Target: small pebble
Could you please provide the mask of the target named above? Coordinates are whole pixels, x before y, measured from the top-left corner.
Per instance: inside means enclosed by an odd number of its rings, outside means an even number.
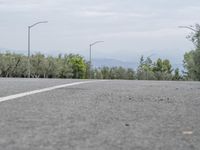
[[[127,122],[125,125],[126,126],[130,126]]]
[[[162,98],[160,98],[160,101],[164,101],[164,99]]]

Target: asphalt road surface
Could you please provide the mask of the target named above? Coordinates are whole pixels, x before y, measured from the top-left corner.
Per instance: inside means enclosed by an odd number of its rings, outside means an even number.
[[[0,100],[10,97],[0,102],[0,150],[200,150],[200,82],[195,82],[139,81],[95,81],[89,82],[85,80],[23,79],[0,79]],[[26,93],[40,89],[49,89],[46,91],[40,91],[16,98],[16,94]],[[67,85],[78,81],[81,84],[73,85]],[[64,84],[64,87],[56,87]],[[51,86],[56,88],[50,89]]]

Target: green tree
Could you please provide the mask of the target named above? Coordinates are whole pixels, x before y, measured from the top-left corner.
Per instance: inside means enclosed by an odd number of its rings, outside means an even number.
[[[110,68],[105,66],[102,68],[101,67],[101,71],[103,79],[111,79],[110,74]]]
[[[68,64],[71,65],[71,66],[73,70],[73,78],[75,78],[84,79],[86,76],[86,71],[87,65],[86,67],[86,62],[82,56],[78,55],[69,54],[71,55],[67,56],[68,58]]]
[[[110,70],[110,77],[108,78],[113,79],[127,79],[126,69],[122,67],[112,67]]]
[[[128,80],[132,80],[136,79],[135,71],[133,69],[129,68],[128,67],[126,74],[127,74],[127,78]]]
[[[9,52],[4,53],[6,54],[0,54],[0,76],[3,77],[17,77],[19,76],[18,71],[19,66],[20,68],[21,59],[22,61],[22,56],[14,53],[13,54]]]
[[[59,54],[58,58],[56,60],[57,72],[57,76],[60,78],[72,78],[73,76],[73,71],[72,67],[69,63],[68,60],[68,56],[66,55],[65,54],[63,58],[61,54]]]
[[[195,47],[195,49],[190,51],[190,52],[185,53],[184,58],[184,62],[183,60],[184,66],[185,70],[186,68],[185,74],[188,79],[196,80],[200,81],[200,25],[198,24],[194,25],[196,26],[187,27],[193,31],[187,38],[192,41]]]
[[[179,69],[177,67],[174,71],[174,74],[172,79],[175,80],[182,80],[182,78],[179,72]]]
[[[18,54],[16,55],[15,56],[16,63],[15,66],[13,70],[12,77],[26,77],[27,75],[27,61],[28,61],[26,56]]]
[[[197,49],[199,49],[200,47],[200,25],[199,24],[195,24],[194,26],[185,27],[192,30],[193,32],[188,35],[187,38],[194,44]]]
[[[30,60],[31,68],[31,77],[38,78],[42,77],[45,78],[46,76],[46,65],[45,67],[46,63],[45,57],[44,55],[40,53],[36,53],[36,54],[31,56]]]
[[[99,69],[95,68],[93,71],[93,78],[96,79],[103,79],[103,74],[102,76],[101,68],[97,68]]]
[[[156,80],[171,80],[172,78],[172,70],[173,72],[172,66],[169,60],[165,59],[166,60],[163,60],[159,58],[158,59],[154,64],[153,69],[154,75]]]
[[[48,56],[46,59],[45,63],[45,67],[46,77],[49,78],[53,78],[57,77],[58,67],[56,61],[56,59],[51,56]]]
[[[143,56],[141,56],[139,64],[137,71],[137,78],[140,80],[150,80],[154,79],[154,75],[152,65],[153,67],[153,63],[150,57],[148,57],[147,56],[146,61]]]

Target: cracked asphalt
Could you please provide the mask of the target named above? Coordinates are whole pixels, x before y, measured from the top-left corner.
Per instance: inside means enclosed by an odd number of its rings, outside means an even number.
[[[109,81],[89,83],[53,90],[3,102],[0,103],[0,150],[200,150],[200,82],[181,82],[159,81],[130,81],[114,80]],[[53,86],[70,83],[84,81],[84,80],[41,79],[40,79],[0,79],[0,97],[8,96],[10,95]]]

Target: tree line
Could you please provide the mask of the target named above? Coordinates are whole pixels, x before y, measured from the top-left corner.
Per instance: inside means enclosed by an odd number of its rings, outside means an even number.
[[[30,74],[32,78],[77,78],[82,79],[86,78],[86,72],[87,66],[86,62],[83,57],[77,54],[61,55],[61,54],[56,57],[48,56],[47,57],[44,55],[40,53],[36,53],[36,54],[31,56],[30,59]],[[1,53],[0,56],[0,77],[28,77],[28,57],[23,55],[7,52],[5,53]]]
[[[30,71],[31,78],[68,78],[85,79],[89,78],[91,70],[91,78],[96,79],[123,79],[132,80],[136,79],[143,80],[181,80],[178,69],[173,73],[172,65],[171,65],[169,60],[165,60],[159,59],[154,64],[150,58],[148,58],[145,61],[143,56],[141,57],[139,66],[136,71],[132,68],[114,67],[109,67],[103,66],[105,67],[90,69],[89,61],[87,61],[81,56],[77,54],[61,55],[61,54],[55,57],[50,56],[46,56],[40,53],[36,53],[30,57]],[[23,55],[7,52],[0,54],[0,77],[20,77],[24,78],[28,77],[28,57]]]
[[[193,31],[187,38],[192,41],[195,47],[194,50],[189,51],[184,54],[183,66],[185,69],[181,74],[178,68],[173,69],[171,63],[168,59],[161,60],[163,59],[159,58],[154,62],[149,57],[145,58],[142,56],[139,61],[139,64],[136,70],[131,68],[115,67],[109,67],[105,66],[100,68],[90,68],[90,63],[82,56],[78,54],[69,54],[54,56],[45,56],[44,54],[38,53],[31,55],[30,60],[30,70],[31,78],[65,78],[88,79],[91,74],[91,78],[96,79],[118,79],[135,80],[133,79],[142,80],[195,80],[200,81],[200,24],[195,24],[197,25],[189,27]],[[20,54],[6,52],[4,53],[0,53],[0,77],[20,77],[24,78],[28,77],[28,60],[27,56]]]

